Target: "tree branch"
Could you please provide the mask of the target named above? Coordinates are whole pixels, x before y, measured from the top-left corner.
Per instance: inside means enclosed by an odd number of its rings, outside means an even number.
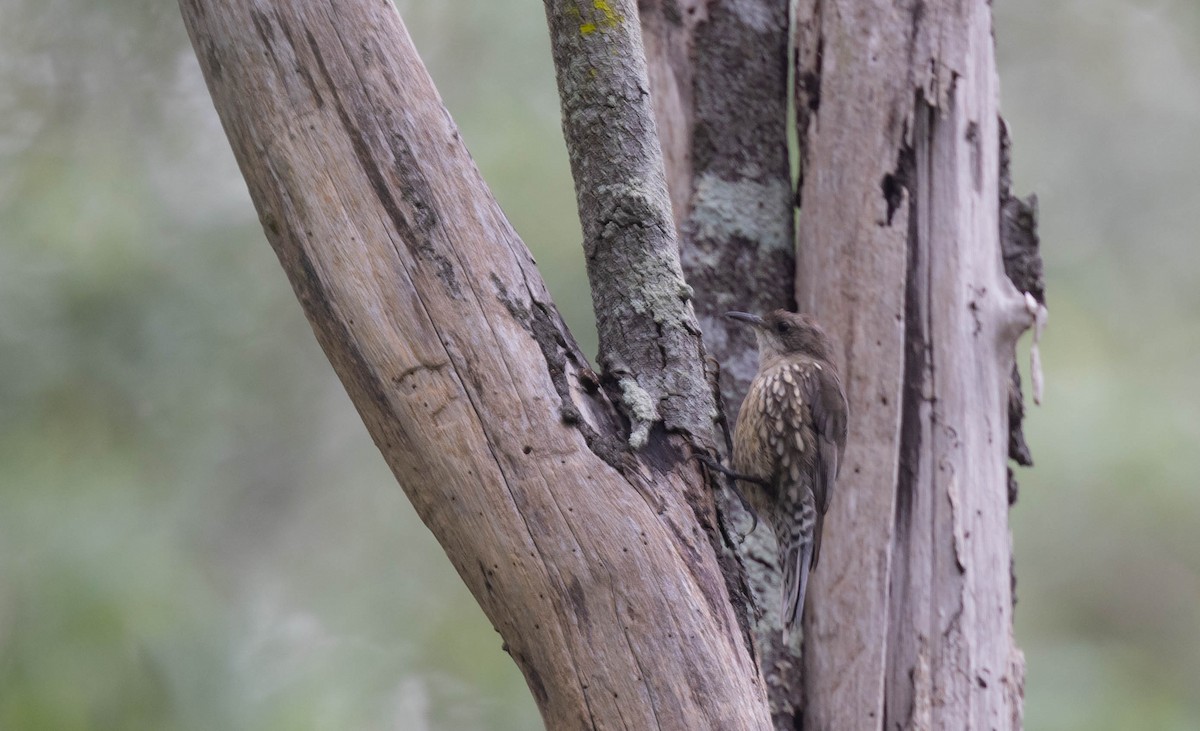
[[[706,374],[703,346],[691,303],[692,290],[684,281],[652,109],[636,6],[632,0],[582,3],[575,0],[545,0],[563,114],[563,127],[575,182],[588,273],[597,320],[600,349],[598,361],[606,377],[614,379],[631,426],[630,445],[638,449],[648,442],[651,428],[660,421],[669,432],[689,435],[710,449],[714,442],[717,405]]]

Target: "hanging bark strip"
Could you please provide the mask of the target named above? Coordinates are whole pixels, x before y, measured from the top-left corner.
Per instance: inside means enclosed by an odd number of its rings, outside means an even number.
[[[737,190],[767,181],[726,165],[731,130],[693,117],[683,138],[668,133],[667,160],[685,160],[687,195],[670,208],[635,9],[631,0],[546,1],[601,339],[601,376],[592,373],[560,318],[531,259],[483,184],[391,4],[361,0],[180,0],[189,34],[264,228],[319,340],[397,479],[500,634],[551,728],[770,729],[765,683],[746,641],[736,575],[714,521],[710,488],[689,455],[720,443],[719,415],[672,219],[682,222],[684,252],[702,250],[700,232],[745,232],[746,248],[763,254],[774,239],[725,217],[706,230],[678,202],[711,212],[712,175]],[[842,339],[838,359],[851,408],[850,436],[805,626],[805,728],[1020,728],[1023,662],[1013,640],[1006,474],[1013,344],[1042,300],[1040,271],[1029,243],[1006,277],[1001,258],[1002,163],[990,10],[986,1],[796,0],[794,29],[801,187],[796,300]],[[677,48],[680,32],[730,33],[770,3],[739,0],[712,12],[710,28],[680,20],[657,48]],[[681,71],[694,109],[721,109],[722,62]],[[1033,208],[1005,204],[1031,243]],[[675,0],[674,9],[701,8],[700,0]],[[744,149],[747,160],[775,143]]]

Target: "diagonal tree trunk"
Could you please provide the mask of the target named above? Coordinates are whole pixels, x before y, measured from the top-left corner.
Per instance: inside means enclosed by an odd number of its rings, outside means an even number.
[[[766,728],[763,689],[712,541],[713,504],[695,462],[685,461],[693,444],[710,440],[715,398],[705,379],[669,381],[670,393],[660,391],[664,365],[702,369],[700,336],[685,306],[674,323],[655,322],[652,312],[635,313],[624,324],[637,348],[626,351],[615,397],[590,370],[551,302],[532,260],[484,186],[391,4],[375,2],[184,0],[181,5],[194,47],[266,232],[325,350],[393,472],[500,634],[526,678],[549,728]],[[676,302],[685,302],[677,258],[665,262],[657,286],[671,286]],[[643,347],[663,327],[679,352]],[[645,428],[640,453],[627,448],[630,420]],[[606,283],[635,297],[643,281]]]
[[[1006,277],[1000,254],[1000,200],[1022,232],[1023,264],[1037,270],[1032,209],[1009,195],[1002,159],[987,1],[661,0],[545,0],[601,341],[600,374],[592,372],[560,318],[527,251],[487,191],[390,3],[364,0],[180,0],[193,45],[267,234],[324,349],[394,474],[503,638],[551,729],[1020,728],[1022,662],[1012,640],[1007,472],[1013,343],[1032,318],[1023,290],[1042,298],[1040,279],[1022,275],[1020,292]],[[718,513],[724,494],[691,456],[722,453],[727,437],[719,403],[735,411],[753,367],[748,344],[727,334],[718,315],[731,306],[764,310],[792,304],[793,296],[841,338],[841,365],[852,407],[851,435],[808,608],[803,658],[778,642],[777,619],[755,611],[744,586],[772,598],[772,549],[755,538],[740,548]],[[786,152],[789,35],[794,54],[800,188],[793,196]],[[700,329],[726,367],[718,395]],[[793,232],[793,200],[804,203]]]

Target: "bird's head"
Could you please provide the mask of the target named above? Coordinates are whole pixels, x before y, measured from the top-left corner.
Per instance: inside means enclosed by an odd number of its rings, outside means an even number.
[[[743,312],[727,312],[725,317],[752,325],[755,330],[760,361],[764,363],[778,356],[793,355],[805,355],[818,360],[831,361],[832,344],[827,334],[811,315],[800,313],[793,313],[779,308],[763,317]]]

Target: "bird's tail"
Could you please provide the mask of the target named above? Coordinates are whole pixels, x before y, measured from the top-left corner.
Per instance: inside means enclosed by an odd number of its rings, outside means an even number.
[[[785,634],[802,619],[804,600],[812,561],[813,543],[808,537],[794,537],[792,544],[782,552],[782,595],[781,618]]]
[[[816,562],[816,552],[820,549],[814,540],[820,519],[812,493],[807,490],[794,509],[794,513],[782,532],[777,533],[782,576],[781,615],[785,638],[792,627],[800,623],[803,615],[805,597],[809,575]]]

